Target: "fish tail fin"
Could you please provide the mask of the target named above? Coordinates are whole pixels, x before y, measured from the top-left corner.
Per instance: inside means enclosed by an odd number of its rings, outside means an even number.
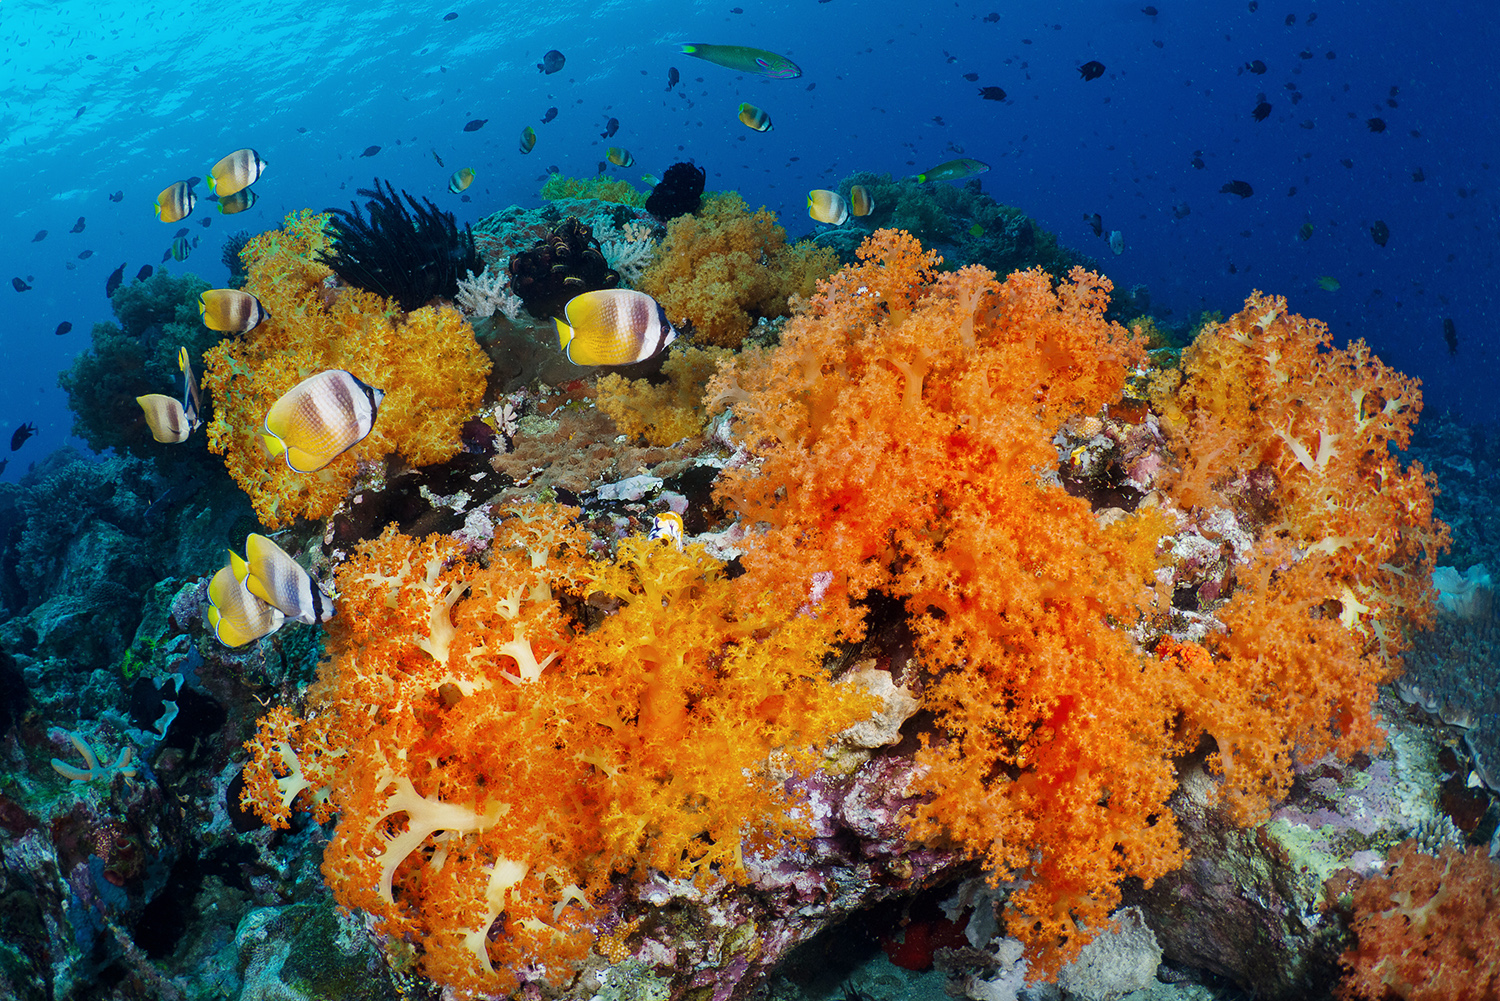
[[[566,350],[569,344],[575,335],[575,330],[561,319],[555,318],[554,321],[558,331],[561,349]]]
[[[696,53],[698,46],[694,44],[685,44],[681,46],[681,52],[685,54],[692,54]]]
[[[286,444],[278,437],[270,433],[263,433],[256,436],[262,449],[268,457],[273,459],[282,455],[286,450]]]

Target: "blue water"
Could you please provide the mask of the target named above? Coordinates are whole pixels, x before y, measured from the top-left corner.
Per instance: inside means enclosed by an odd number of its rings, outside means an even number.
[[[1158,0],[1153,18],[1137,2],[825,3],[372,3],[236,4],[6,0],[0,7],[0,187],[9,210],[0,221],[0,427],[34,420],[40,431],[2,475],[67,442],[71,418],[54,378],[87,343],[91,323],[112,318],[103,285],[117,265],[158,267],[179,224],[201,240],[189,260],[164,266],[224,282],[219,248],[231,232],[272,228],[288,210],[345,205],[376,176],[432,198],[468,222],[513,203],[533,206],[547,167],[589,177],[611,143],[634,151],[630,180],[688,157],[707,168],[710,188],[732,188],[777,211],[794,236],[810,230],[804,195],[860,168],[908,175],[962,153],[992,164],[983,186],[1097,260],[1118,286],[1148,285],[1156,311],[1179,323],[1208,308],[1233,313],[1253,288],[1287,295],[1294,310],[1327,321],[1340,341],[1363,336],[1386,361],[1424,380],[1428,409],[1493,422],[1500,285],[1495,7],[1470,0],[1444,4],[1262,0]],[[254,146],[270,164],[252,211],[224,218],[206,201],[182,224],[156,222],[155,193],[240,146]],[[787,53],[805,70],[800,80],[750,78],[678,53],[680,42],[748,44]],[[766,109],[775,129],[754,134],[734,117],[742,99]],[[1126,240],[1117,258],[1082,220],[1095,211]],[[467,204],[445,190],[449,173],[464,165],[479,171]],[[563,71],[545,77],[534,66],[551,47],[568,56]],[[538,129],[536,150],[521,156],[516,137],[527,123]],[[1453,318],[1460,344],[1451,357],[1442,338],[1442,318]],[[1104,77],[1085,83],[1076,67],[1092,59],[1106,65]],[[1252,198],[1218,193],[1232,179],[1251,183]],[[1274,108],[1263,123],[1250,116],[1262,92]],[[1006,102],[980,100],[980,86],[1003,87]],[[1369,235],[1378,219],[1391,231],[1383,249]],[[669,65],[683,74],[677,90],[665,90]],[[608,118],[619,118],[619,135],[599,138]],[[1389,129],[1371,134],[1365,119],[1379,116]],[[1335,293],[1317,287],[1325,274],[1342,284]],[[1263,76],[1242,69],[1256,58],[1268,66]],[[35,286],[17,294],[13,275]]]

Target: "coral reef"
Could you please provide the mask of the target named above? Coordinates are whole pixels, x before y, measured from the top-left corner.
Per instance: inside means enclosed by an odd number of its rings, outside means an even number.
[[[654,384],[646,379],[630,380],[613,373],[602,376],[596,382],[596,406],[612,418],[622,433],[643,439],[650,445],[667,446],[700,432],[709,415],[703,403],[703,392],[719,361],[728,359],[731,353],[725,349],[682,346],[671,351],[661,369],[665,382]]]
[[[1215,390],[1243,402],[1218,427],[1253,445],[1277,477],[1260,509],[1238,511],[1237,584],[1217,613],[1227,629],[1208,649],[1173,634],[1176,566],[1165,562],[1181,526],[1166,505],[1188,512],[1208,498],[1194,490],[1194,471],[1236,469],[1236,458],[1202,436],[1186,443],[1182,476],[1141,473],[1159,503],[1098,517],[1051,473],[1067,456],[1052,443],[1060,425],[1116,408],[1146,419],[1143,401],[1121,399],[1144,346],[1104,319],[1108,282],[1078,269],[1055,290],[1042,270],[1014,273],[1001,284],[982,267],[939,274],[939,259],[906,234],[882,230],[861,247],[862,264],[837,273],[787,326],[778,349],[722,374],[711,387],[742,423],[737,436],[759,461],[725,473],[718,494],[747,523],[767,526],[744,542],[745,581],[791,605],[812,602],[851,639],[864,635],[864,602],[875,591],[905,603],[921,668],[910,680],[939,721],[920,757],[934,798],[917,808],[914,836],[956,841],[986,861],[996,881],[1023,881],[1008,897],[1009,932],[1036,952],[1032,976],[1052,974],[1117,905],[1122,876],[1153,882],[1182,861],[1167,801],[1174,787],[1171,759],[1210,735],[1225,800],[1242,821],[1256,820],[1288,788],[1294,761],[1375,746],[1374,689],[1400,652],[1399,619],[1425,616],[1421,589],[1443,535],[1432,526],[1429,484],[1419,469],[1400,473],[1385,444],[1400,444],[1419,403],[1411,386],[1377,364],[1361,345],[1333,352],[1313,325],[1260,297],[1202,341],[1201,357],[1216,357],[1222,340],[1257,347],[1270,335],[1310,389],[1290,400],[1282,369],[1210,368],[1194,362],[1184,405]],[[1291,519],[1305,552],[1275,541],[1283,528],[1267,509]],[[1340,449],[1303,447],[1319,427]]]
[[[530,248],[513,254],[508,261],[509,282],[512,292],[519,297],[528,313],[536,319],[545,321],[563,316],[563,310],[569,300],[585,292],[619,287],[620,275],[611,269],[590,226],[573,217],[567,217],[551,229],[544,238]]]
[[[395,454],[415,467],[445,460],[460,450],[459,427],[479,406],[490,365],[460,312],[449,306],[430,306],[403,313],[397,304],[358,288],[329,288],[330,268],[318,262],[323,217],[305,212],[288,216],[286,228],[257,236],[244,249],[249,272],[246,290],[257,296],[273,316],[247,334],[219,345],[205,356],[204,384],[218,402],[207,430],[210,449],[224,456],[232,479],[248,494],[263,524],[273,529],[297,519],[326,517],[345,499],[362,463]],[[315,474],[302,474],[266,457],[255,437],[271,404],[299,381],[319,371],[342,367],[386,394],[370,436]]]
[[[540,191],[541,198],[551,201],[570,199],[588,199],[620,204],[641,208],[646,206],[647,193],[637,189],[626,180],[609,178],[602,174],[591,178],[582,179],[568,178],[556,172],[549,174]]]
[[[645,202],[645,209],[662,223],[667,223],[680,216],[696,213],[700,206],[706,179],[706,170],[690,163],[680,162],[670,165]]]
[[[353,202],[350,210],[330,209],[327,225],[327,248],[318,252],[318,262],[328,267],[348,284],[397,302],[402,310],[410,313],[439,299],[452,300],[457,294],[457,281],[466,273],[483,271],[470,225],[459,231],[453,216],[424,198],[421,204],[404,190],[399,198],[393,186],[376,179],[374,189],[358,189],[358,194],[366,199],[367,220]]]
[[[497,311],[512,321],[518,316],[522,306],[521,300],[510,291],[507,273],[503,271],[496,271],[486,268],[483,274],[476,277],[472,271],[463,279],[459,280],[455,302],[465,315],[472,318],[483,318],[493,316]]]
[[[763,208],[751,214],[741,196],[731,192],[706,196],[698,215],[683,215],[671,221],[655,262],[642,275],[638,287],[658,300],[674,324],[685,318],[692,323],[698,341],[738,348],[756,318],[785,315],[790,297],[811,295],[816,280],[827,275],[836,265],[835,255],[806,241],[790,245],[774,214]]]

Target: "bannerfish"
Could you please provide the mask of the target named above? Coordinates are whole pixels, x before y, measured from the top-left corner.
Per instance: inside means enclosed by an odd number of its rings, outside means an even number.
[[[117,269],[111,273],[106,282],[106,295],[111,297],[123,282],[123,277],[126,264],[122,263]]]
[[[774,79],[788,79],[800,77],[803,71],[788,58],[765,50],[743,46],[694,43],[682,45],[682,52],[731,70],[762,75]]]
[[[462,131],[471,133],[479,130],[487,123],[488,119],[473,119],[466,123],[463,127]]]
[[[571,362],[578,365],[622,365],[645,361],[663,350],[676,339],[677,334],[659,303],[646,293],[625,289],[608,289],[587,292],[573,298],[564,307],[564,319],[555,319],[561,347]]]
[[[191,190],[187,181],[178,181],[170,185],[159,193],[156,199],[155,210],[158,219],[165,223],[175,223],[190,215],[196,203],[196,196]]]
[[[10,450],[13,452],[18,450],[30,438],[36,435],[37,429],[35,423],[22,423],[13,433],[10,442]]]
[[[547,51],[537,65],[538,71],[548,75],[561,71],[565,64],[565,56],[556,49]]]
[[[1253,196],[1253,188],[1249,183],[1239,180],[1233,180],[1221,186],[1220,193],[1228,193],[1236,195],[1242,198],[1247,198]]]
[[[610,147],[607,152],[607,158],[609,162],[619,167],[627,168],[633,165],[635,161],[633,156],[628,149],[617,147]]]
[[[308,572],[271,539],[261,534],[251,533],[246,540],[246,558],[248,573],[245,583],[251,593],[281,612],[288,619],[310,624],[329,620],[334,614],[334,600],[314,583]]]
[[[291,469],[304,473],[315,472],[364,439],[372,430],[384,392],[366,384],[348,371],[333,368],[316,374],[299,383],[276,401],[267,413],[261,440],[271,457],[282,455]]]
[[[223,215],[235,214],[245,211],[254,205],[258,198],[253,189],[247,187],[227,197],[218,199],[218,211]],[[205,223],[209,220],[205,219]]]
[[[231,196],[255,183],[268,165],[253,148],[242,148],[222,157],[208,172],[207,182],[209,189],[221,199]]]
[[[843,197],[834,191],[823,189],[813,189],[808,192],[807,201],[808,215],[816,221],[836,226],[843,224],[849,218],[849,206]]]
[[[522,154],[530,154],[536,143],[536,134],[534,130],[531,126],[527,126],[523,130],[520,137],[519,145],[519,149]]]
[[[455,172],[450,178],[447,189],[452,193],[458,194],[466,190],[471,184],[475,176],[475,170],[466,167]]]
[[[549,107],[542,118],[540,123],[544,124],[548,123],[556,118],[559,110],[557,107]]]
[[[758,132],[765,132],[772,129],[773,125],[768,114],[761,109],[751,104],[742,102],[738,108],[738,118],[744,125]]]
[[[987,163],[969,158],[960,158],[943,163],[915,176],[915,180],[921,183],[962,180],[987,172],[991,169]]]
[[[172,243],[168,252],[172,258],[179,262],[186,260],[190,252],[190,245],[185,237],[177,237]]]
[[[1079,69],[1081,76],[1084,81],[1090,81],[1100,78],[1104,73],[1106,68],[1103,64],[1095,60],[1092,60],[1081,65]]]
[[[254,295],[236,289],[209,289],[200,294],[199,309],[203,323],[211,330],[244,333],[252,330],[271,315]]]
[[[857,217],[867,216],[873,212],[876,206],[875,200],[864,186],[856,184],[851,186],[849,200],[848,198],[851,214]]]
[[[612,117],[607,120],[604,131],[600,135],[601,138],[611,138],[617,133],[619,126],[619,122],[617,118]]]
[[[227,647],[240,647],[275,632],[284,622],[284,614],[250,592],[244,583],[249,573],[246,561],[231,551],[226,551],[226,565],[215,573],[208,586],[208,606],[205,610],[205,620],[217,639]]]
[[[64,335],[70,332],[72,328],[72,323],[68,321],[64,321],[60,323],[55,331],[55,335],[59,336]]]

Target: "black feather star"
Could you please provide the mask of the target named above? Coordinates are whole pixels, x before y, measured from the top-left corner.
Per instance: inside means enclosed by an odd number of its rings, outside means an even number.
[[[359,189],[357,193],[366,199],[367,220],[352,202],[351,210],[329,209],[332,219],[328,228],[333,252],[319,254],[319,261],[331,268],[342,281],[395,300],[408,313],[438,298],[453,299],[458,291],[457,281],[470,272],[477,274],[484,270],[469,224],[460,231],[452,214],[441,210],[425,197],[420,204],[404,190],[398,197],[393,186],[376,179],[374,189]]]

